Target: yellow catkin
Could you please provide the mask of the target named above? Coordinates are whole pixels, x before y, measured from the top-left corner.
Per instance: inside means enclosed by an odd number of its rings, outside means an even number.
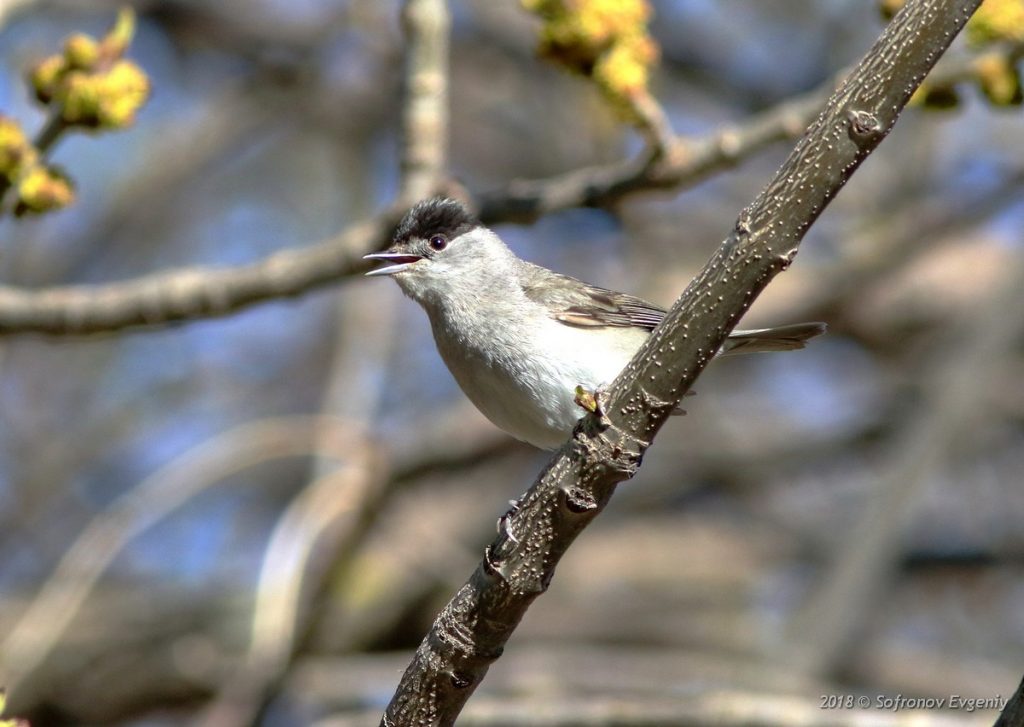
[[[65,207],[74,201],[74,191],[68,178],[55,170],[40,165],[33,168],[21,177],[17,186],[18,197],[16,214],[41,213]]]
[[[992,104],[999,106],[1018,105],[1021,100],[1021,81],[1018,71],[1008,59],[1001,55],[989,55],[977,60],[975,65],[981,89]]]
[[[149,97],[149,82],[145,73],[134,63],[122,60],[116,63],[103,78],[100,91],[99,110],[100,125],[105,128],[122,128],[132,123],[137,112]]]
[[[1024,40],[1024,0],[985,0],[968,23],[965,30],[968,41],[976,45],[983,45],[991,42],[1003,40],[1020,42]]]
[[[30,81],[41,102],[57,105],[64,124],[93,129],[120,129],[132,123],[138,111],[148,98],[150,89],[148,77],[138,65],[122,58],[134,33],[134,13],[128,9],[121,11],[111,31],[99,41],[80,33],[73,34],[65,42],[63,54],[49,57],[37,65],[30,74]]]
[[[652,12],[647,0],[522,0],[523,6],[540,17],[543,22],[540,34],[539,53],[573,72],[592,78],[604,94],[618,110],[628,116],[632,113],[631,99],[637,94],[646,92],[651,68],[657,60],[658,48],[646,29]]]
[[[35,164],[37,157],[37,152],[18,123],[8,117],[0,116],[0,177],[5,178],[10,182],[14,181],[27,169]]]
[[[65,40],[63,56],[68,68],[83,70],[92,70],[100,60],[100,47],[96,40],[84,33],[74,33]]]

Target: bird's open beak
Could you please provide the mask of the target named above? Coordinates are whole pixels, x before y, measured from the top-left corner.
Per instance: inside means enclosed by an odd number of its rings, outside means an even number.
[[[423,259],[421,256],[409,254],[389,252],[382,252],[364,255],[364,259],[381,260],[394,263],[394,264],[369,271],[364,275],[368,276],[391,275],[402,271],[408,268],[415,263]]]

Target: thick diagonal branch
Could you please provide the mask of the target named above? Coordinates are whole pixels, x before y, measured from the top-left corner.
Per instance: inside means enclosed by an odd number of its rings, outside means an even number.
[[[634,475],[651,440],[751,303],[772,278],[791,264],[805,233],[858,167],[889,132],[908,99],[979,4],[981,0],[910,0],[836,92],[769,184],[740,215],[733,230],[610,389],[601,416],[588,415],[506,520],[506,530],[487,548],[483,562],[437,618],[408,667],[382,721],[383,725],[451,725],[500,652],[532,601],[548,587],[558,561],[581,530],[605,507],[617,484]]]

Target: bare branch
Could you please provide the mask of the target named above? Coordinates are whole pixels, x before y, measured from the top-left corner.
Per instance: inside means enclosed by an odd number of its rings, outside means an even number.
[[[309,247],[279,252],[259,262],[235,268],[185,268],[103,285],[63,286],[33,290],[0,285],[0,334],[37,333],[52,335],[79,335],[223,316],[253,304],[299,295],[367,269],[360,256],[382,246],[404,207],[399,204],[372,220],[352,227],[332,239]],[[778,141],[796,137],[821,108],[833,84],[787,102],[735,126],[725,128],[705,138],[674,143],[666,155],[653,155],[646,151],[643,158],[577,170],[545,180],[518,180],[499,192],[480,197],[480,217],[486,222],[530,221],[545,213],[573,207],[609,204],[635,192],[660,189],[683,189],[697,183]],[[951,62],[928,79],[938,86],[972,77],[982,56]],[[1017,44],[995,52],[1012,59],[1020,57],[1024,44]]]
[[[345,534],[357,532],[367,500],[376,500],[386,481],[383,476],[386,470],[370,443],[362,438],[356,427],[350,427],[346,442],[351,455],[346,462],[308,484],[279,518],[269,541],[261,569],[250,631],[249,649],[243,663],[227,681],[211,705],[205,709],[197,723],[214,727],[253,724],[265,702],[268,689],[279,680],[293,660],[303,632],[311,580],[322,582],[320,574],[310,574],[310,562],[327,541],[349,540]],[[326,432],[333,438],[337,432]]]
[[[674,138],[665,146],[666,154],[652,154],[645,151],[641,157],[599,166],[586,167],[542,180],[514,180],[503,189],[481,196],[480,215],[485,222],[510,221],[528,222],[550,212],[573,207],[608,205],[633,193],[662,189],[682,189],[691,187],[725,168],[730,167],[775,142],[798,138],[822,107],[834,85],[827,86],[781,104],[740,124],[726,125],[715,133],[699,139]]]
[[[50,151],[55,145],[63,133],[69,129],[68,125],[63,119],[59,113],[53,113],[47,120],[36,136],[33,143],[40,153],[44,154]]]
[[[366,533],[370,516],[387,496],[391,485],[383,476],[385,469],[379,461],[370,464],[373,447],[367,441],[353,449],[359,454],[340,471],[334,462],[317,461],[313,478],[278,521],[264,558],[252,621],[249,648],[243,663],[221,688],[215,700],[205,709],[200,723],[220,727],[252,724],[300,650],[312,621],[311,604],[329,590],[333,571],[345,571],[356,547]],[[446,157],[449,20],[446,0],[407,0],[402,15],[406,38],[406,70],[403,107],[402,180],[400,198],[404,205],[435,192],[443,175]],[[373,394],[358,391],[346,345],[337,350],[329,390],[325,398],[323,411],[353,410],[361,401],[368,408]],[[366,326],[338,326],[339,331],[364,331]]]
[[[325,448],[322,452],[343,461],[351,456],[351,426],[334,418],[314,417],[291,417],[248,423],[200,445],[142,481],[95,518],[68,549],[48,582],[0,645],[0,680],[14,692],[17,700],[30,699],[24,685],[55,646],[107,566],[130,540],[209,486],[246,467],[278,458],[311,455],[314,443]]]
[[[644,153],[639,158],[574,170],[561,175],[539,180],[515,180],[499,190],[481,196],[480,215],[485,222],[511,221],[528,222],[548,213],[572,207],[593,207],[611,204],[631,194],[646,191],[664,189],[680,190],[692,187],[725,168],[731,167],[774,143],[798,138],[817,115],[837,84],[830,82],[817,89],[777,105],[738,124],[725,125],[715,133],[702,138],[692,139],[662,136],[665,154]],[[1004,58],[1014,64],[1024,53],[1024,43],[1016,43],[978,55],[944,62],[928,78],[929,86],[944,87],[978,78],[980,68],[995,58]],[[656,119],[660,110],[652,111]]]
[[[306,248],[281,251],[259,262],[238,267],[219,269],[187,268],[141,277],[130,281],[98,285],[56,287],[33,291],[0,285],[0,334],[34,332],[38,333],[71,335],[114,331],[135,326],[163,324],[192,319],[222,316],[253,303],[298,295],[363,270],[367,267],[361,256],[387,239],[397,219],[397,211],[389,211],[350,228],[339,236]]]
[[[965,311],[934,347],[934,355],[927,358],[935,363],[922,375],[922,389],[929,396],[920,411],[908,417],[908,423],[893,442],[887,472],[874,484],[865,511],[840,550],[842,556],[791,626],[791,662],[800,664],[810,674],[829,674],[838,669],[871,604],[875,603],[894,563],[899,557],[900,539],[906,523],[931,476],[940,467],[959,435],[975,421],[975,412],[989,403],[977,394],[977,382],[988,380],[987,374],[1015,342],[1022,326],[1017,306],[1024,280],[1024,264],[1020,264],[1008,281],[974,309]]]
[[[401,169],[403,177],[400,198],[407,205],[432,194],[444,174],[447,145],[448,110],[448,57],[450,20],[446,0],[406,0],[402,15],[406,38],[405,102],[403,109],[403,143]]]
[[[775,275],[789,267],[807,230],[859,166],[890,131],[906,102],[979,4],[981,0],[910,0],[833,96],[769,184],[740,215],[732,232],[612,385],[598,415],[588,415],[505,521],[504,531],[492,542],[471,578],[441,612],[418,649],[382,719],[382,725],[451,725],[500,652],[532,601],[547,589],[558,561],[575,538],[606,505],[618,484],[635,474],[652,439],[748,307]]]
[[[1024,681],[1023,679],[1002,711],[994,727],[1014,727],[1024,723]]]

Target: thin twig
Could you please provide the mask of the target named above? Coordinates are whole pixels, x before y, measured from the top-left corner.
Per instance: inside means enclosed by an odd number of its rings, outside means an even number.
[[[280,679],[293,659],[303,631],[302,624],[306,611],[310,560],[324,545],[323,541],[344,539],[344,533],[356,530],[363,506],[385,483],[385,469],[374,455],[374,447],[351,426],[346,445],[351,455],[343,465],[310,483],[282,514],[270,537],[260,574],[250,631],[249,649],[244,662],[221,689],[215,701],[205,709],[197,724],[213,727],[229,727],[253,724],[264,702],[269,687]],[[322,579],[315,576],[311,579],[319,583]],[[333,438],[337,432],[327,432]]]
[[[817,115],[838,82],[830,80],[821,87],[777,105],[740,123],[725,125],[714,133],[700,138],[673,137],[664,144],[672,153],[657,156],[645,151],[638,158],[579,169],[541,180],[515,180],[499,190],[482,195],[479,204],[481,218],[486,222],[530,222],[548,213],[572,207],[594,207],[608,205],[634,193],[663,189],[682,190],[692,187],[725,168],[733,166],[774,143],[798,138]],[[946,86],[976,79],[980,68],[991,58],[1005,58],[1013,64],[1024,54],[1024,43],[1014,43],[976,56],[951,59],[942,63],[928,78],[929,85]]]
[[[652,156],[647,149],[638,158],[578,169],[542,180],[514,180],[500,190],[482,195],[480,202],[480,216],[486,222],[510,221],[529,222],[551,212],[574,207],[597,207],[611,204],[629,195],[645,191],[670,189],[678,191],[694,186],[723,169],[731,167],[776,142],[797,138],[820,111],[835,83],[829,83],[824,87],[790,100],[737,124],[728,124],[708,136],[690,139],[674,137],[669,147],[671,153]]]
[[[632,99],[633,108],[640,119],[640,128],[647,141],[648,149],[648,165],[653,166],[662,161],[664,157],[676,154],[682,155],[682,145],[672,129],[671,124],[665,111],[655,97],[648,92],[643,92]]]
[[[249,650],[242,665],[224,685],[200,721],[211,727],[240,727],[253,723],[276,685],[285,674],[310,628],[310,602],[321,601],[335,569],[344,571],[354,549],[368,531],[366,518],[386,498],[389,481],[382,477],[385,467],[367,465],[373,449],[367,441],[353,440],[356,457],[343,471],[325,470],[318,461],[313,481],[295,498],[279,520],[266,551],[253,616]],[[446,0],[407,0],[402,16],[406,39],[406,70],[403,106],[402,180],[400,198],[405,205],[432,193],[440,181],[446,163],[449,20]],[[325,396],[324,409],[338,412],[344,407],[358,418],[365,418],[370,412],[350,410],[359,401],[371,409],[376,405],[373,397],[358,391],[347,350],[338,350],[333,368],[335,389]],[[363,326],[338,326],[339,334],[365,330]],[[315,555],[320,567],[310,568]]]
[[[37,333],[52,335],[79,335],[223,316],[253,304],[299,295],[368,269],[361,256],[385,243],[404,207],[399,205],[369,221],[353,226],[330,240],[304,248],[279,252],[259,262],[235,268],[184,268],[102,285],[62,286],[34,290],[0,285],[0,334]],[[482,219],[487,223],[532,220],[543,214],[572,207],[608,204],[628,195],[649,190],[686,188],[778,141],[796,137],[820,109],[833,83],[822,89],[784,103],[753,118],[700,139],[679,141],[681,152],[668,155],[660,163],[651,165],[648,157],[578,170],[545,180],[517,180],[499,192],[482,196],[478,205]],[[947,78],[963,78],[976,61],[971,57],[948,64],[929,79],[939,85]],[[1019,43],[999,53],[1019,54],[1024,45]]]
[[[899,557],[899,540],[925,485],[941,465],[960,433],[971,425],[976,411],[988,405],[985,398],[977,395],[977,382],[989,380],[985,373],[1013,347],[1024,325],[1017,308],[1024,285],[1024,262],[1020,263],[1007,282],[974,309],[961,312],[961,320],[949,322],[949,330],[934,347],[933,355],[927,358],[935,363],[921,376],[927,397],[921,411],[909,417],[909,424],[892,443],[892,454],[885,473],[871,490],[866,509],[848,536],[836,564],[791,625],[791,661],[799,664],[810,674],[830,675],[840,668],[847,651],[888,578],[890,569]]]
[[[58,112],[50,115],[34,139],[33,144],[41,157],[45,158],[46,154],[50,151],[65,131],[69,128]],[[0,176],[0,210],[2,210],[4,199],[13,183],[5,176]]]
[[[443,177],[447,153],[449,61],[449,34],[450,20],[446,0],[406,0],[402,13],[403,25],[406,35],[405,80],[405,98],[403,106],[403,139],[401,169],[402,177],[400,200],[408,205],[432,194]]]
[[[71,127],[64,121],[60,113],[52,113],[34,139],[33,143],[37,150],[42,154],[48,153],[65,132]]]
[[[52,575],[23,615],[0,644],[0,679],[18,699],[26,699],[24,686],[57,643],[106,568],[120,550],[132,539],[196,495],[235,472],[262,462],[280,458],[310,455],[314,434],[331,432],[333,437],[315,441],[331,449],[320,452],[343,461],[351,456],[349,442],[350,426],[338,420],[319,417],[289,417],[248,423],[203,443],[148,477],[100,513],[71,544]]]

